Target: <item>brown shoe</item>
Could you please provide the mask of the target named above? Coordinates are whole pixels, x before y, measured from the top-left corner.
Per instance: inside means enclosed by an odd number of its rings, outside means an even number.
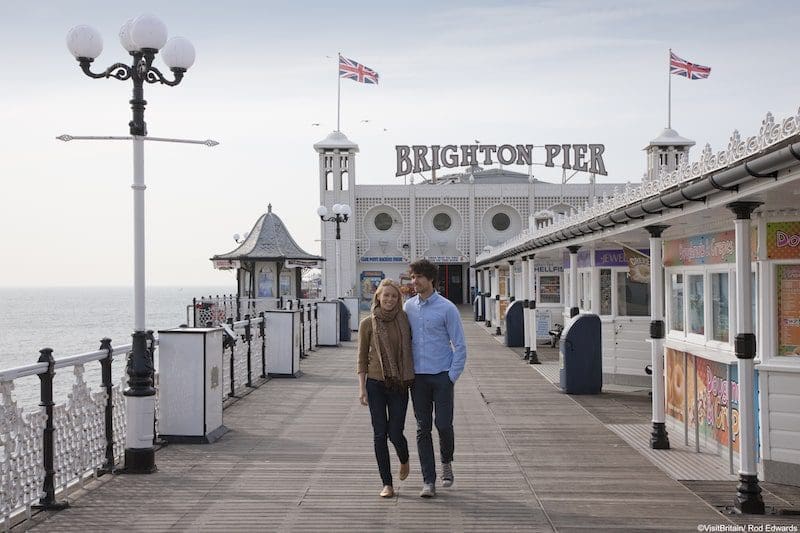
[[[406,479],[408,477],[410,470],[410,464],[411,463],[407,462],[405,463],[401,463],[399,473],[399,478],[401,481]]]
[[[385,498],[390,498],[394,497],[394,491],[392,486],[390,485],[385,485],[380,493],[380,497]]]

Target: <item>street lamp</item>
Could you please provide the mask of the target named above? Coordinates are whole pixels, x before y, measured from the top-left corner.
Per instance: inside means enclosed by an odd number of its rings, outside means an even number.
[[[340,241],[341,237],[340,228],[340,224],[347,222],[352,213],[350,205],[345,204],[335,204],[332,208],[333,215],[328,216],[328,209],[322,205],[317,208],[317,213],[323,222],[333,222],[336,224],[335,247],[336,277],[335,293],[337,298],[339,297],[339,292],[341,285],[341,278]]]
[[[145,327],[144,168],[144,141],[147,134],[144,112],[146,103],[143,94],[143,83],[158,83],[170,86],[178,85],[195,58],[195,49],[188,40],[178,36],[167,41],[167,27],[153,15],[145,14],[126,22],[119,31],[120,43],[132,57],[131,64],[115,63],[100,73],[91,72],[91,64],[102,52],[103,44],[101,34],[91,26],[79,25],[69,30],[66,40],[68,49],[77,60],[83,72],[91,78],[115,78],[122,81],[130,79],[133,84],[133,95],[131,100],[132,118],[129,124],[133,148],[134,242],[134,292],[135,312],[132,348],[127,360],[128,386],[125,391],[127,427],[125,455],[125,471],[132,473],[150,473],[156,470],[153,442],[153,426],[155,406],[154,371],[152,356],[148,349]],[[174,80],[167,79],[153,64],[154,57],[160,50],[164,62],[174,75]]]

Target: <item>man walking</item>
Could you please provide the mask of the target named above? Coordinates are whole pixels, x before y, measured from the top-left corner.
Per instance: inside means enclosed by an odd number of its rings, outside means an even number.
[[[454,452],[453,414],[454,408],[454,385],[464,369],[466,358],[466,348],[460,314],[454,304],[434,290],[434,282],[437,278],[437,267],[428,260],[423,259],[413,262],[410,266],[412,285],[417,293],[404,304],[412,332],[412,349],[415,373],[415,380],[411,390],[412,401],[417,424],[417,445],[424,483],[420,496],[427,498],[435,496],[436,469],[432,435],[433,415],[435,407],[435,423],[439,436],[442,467],[442,485],[449,488],[454,482],[452,463]]]

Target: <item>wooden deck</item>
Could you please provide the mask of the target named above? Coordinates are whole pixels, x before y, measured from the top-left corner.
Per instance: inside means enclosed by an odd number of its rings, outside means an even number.
[[[415,447],[415,425],[411,406],[405,430],[411,447],[412,472],[407,480],[394,482],[398,495],[389,501],[378,498],[381,485],[374,459],[368,410],[358,404],[354,341],[337,348],[321,348],[302,361],[303,376],[298,379],[274,379],[225,411],[225,424],[232,430],[213,445],[170,445],[157,452],[158,474],[104,476],[86,490],[73,495],[69,509],[36,517],[36,531],[161,531],[165,530],[288,531],[399,531],[403,530],[486,531],[656,530],[697,531],[698,525],[733,524],[685,486],[672,479],[626,443],[574,399],[559,392],[542,376],[465,316],[465,329],[469,346],[467,368],[456,387],[454,487],[438,489],[437,497],[429,501],[417,497],[422,482]],[[398,465],[392,453],[394,473]]]

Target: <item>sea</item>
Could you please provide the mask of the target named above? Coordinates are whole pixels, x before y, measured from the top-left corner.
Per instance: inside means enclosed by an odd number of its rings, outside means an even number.
[[[100,346],[100,340],[105,337],[112,339],[112,346],[130,344],[133,327],[134,302],[132,287],[91,287],[35,288],[0,288],[0,370],[36,363],[41,349],[52,348],[55,359],[97,350]],[[186,313],[194,298],[236,293],[234,286],[179,287],[148,287],[146,291],[146,328],[156,331],[192,322]],[[13,395],[19,406],[27,408],[35,407],[39,401],[39,379],[34,377],[15,379]],[[58,369],[55,381],[56,403],[64,403],[76,379],[72,368]],[[84,380],[94,390],[100,390],[100,363],[90,363],[85,366]],[[116,356],[113,365],[114,382],[120,382],[124,373],[125,361],[123,356]]]

